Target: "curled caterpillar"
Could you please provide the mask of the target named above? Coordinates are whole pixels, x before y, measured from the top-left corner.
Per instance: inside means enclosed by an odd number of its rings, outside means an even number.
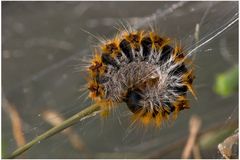
[[[90,92],[88,95],[106,111],[117,103],[125,102],[130,110],[133,114],[134,119],[141,120],[145,125],[154,122],[159,127],[163,120],[167,119],[172,112],[175,118],[179,111],[184,109],[189,108],[187,97],[187,91],[189,91],[195,96],[192,85],[194,78],[193,70],[191,66],[191,61],[187,58],[182,49],[179,45],[172,46],[169,38],[160,37],[157,33],[149,31],[135,31],[131,32],[125,32],[111,40],[109,40],[100,45],[95,51],[91,64],[88,68],[89,78],[88,88]]]

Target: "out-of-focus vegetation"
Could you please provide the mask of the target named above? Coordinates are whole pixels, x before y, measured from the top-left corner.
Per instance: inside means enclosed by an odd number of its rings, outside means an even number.
[[[232,126],[230,126],[228,127],[223,129],[219,129],[208,132],[204,134],[200,137],[200,147],[203,149],[209,149],[215,146],[219,143],[223,141],[226,137],[230,135],[234,132],[236,128]]]
[[[224,97],[226,97],[230,96],[230,95],[238,90],[238,66],[234,66],[225,72],[218,75],[217,75],[214,87],[214,91],[218,94]]]
[[[200,143],[200,146],[202,146],[202,148],[209,148],[217,143],[219,143],[218,148],[220,152],[224,158],[238,158],[238,154],[236,150],[234,149],[239,147],[237,143],[237,147],[233,147],[234,144],[238,142],[238,136],[233,141],[232,139],[234,131],[237,128],[225,128],[223,129],[218,131],[212,132],[207,133],[207,134],[202,136]],[[236,65],[224,72],[217,75],[214,86],[214,91],[219,95],[226,98],[230,96],[237,91],[238,91],[238,80],[239,70],[237,65]],[[226,139],[224,142],[224,136]],[[231,142],[227,142],[230,141],[231,139]],[[225,137],[227,136],[229,136],[229,137]]]
[[[2,142],[1,147],[2,145],[1,153],[2,157],[5,156],[6,156],[6,150],[8,146],[7,145],[7,144],[5,140],[2,140]]]

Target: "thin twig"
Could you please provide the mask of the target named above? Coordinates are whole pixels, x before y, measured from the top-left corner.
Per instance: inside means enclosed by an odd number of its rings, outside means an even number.
[[[16,157],[20,155],[29,149],[34,145],[60,132],[69,127],[86,118],[86,117],[90,117],[90,115],[94,116],[100,109],[100,107],[96,104],[94,104],[88,107],[66,120],[61,124],[52,128],[49,130],[43,133],[42,135],[38,136],[31,141],[25,145],[19,148],[13,152],[10,156],[4,157],[5,158],[11,159]]]
[[[67,128],[61,132],[64,135],[68,138],[72,146],[79,151],[83,151],[85,147],[83,142],[79,135],[71,128]],[[45,110],[42,115],[43,119],[49,123],[53,126],[57,126],[61,124],[65,119],[57,111],[51,110]]]

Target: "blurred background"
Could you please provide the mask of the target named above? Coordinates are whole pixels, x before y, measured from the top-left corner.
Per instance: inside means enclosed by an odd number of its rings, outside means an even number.
[[[132,26],[138,29],[143,29],[151,25],[164,35],[181,42],[188,52],[218,32],[223,30],[225,26],[231,22],[233,17],[238,17],[238,2],[2,2],[2,149],[3,156],[9,154],[17,148],[57,124],[91,104],[91,100],[86,99],[87,93],[80,90],[86,83],[86,73],[80,71],[84,69],[83,60],[92,55],[93,46],[99,42],[81,29],[86,30],[94,35],[110,38],[114,36],[122,24],[127,22]],[[191,109],[182,111],[176,121],[167,123],[159,129],[150,126],[146,128],[137,125],[130,127],[131,121],[131,114],[126,105],[122,104],[112,113],[106,119],[96,116],[85,120],[65,131],[37,144],[18,158],[182,158],[185,146],[192,148],[187,155],[188,158],[219,158],[223,157],[222,151],[218,151],[218,145],[228,137],[238,133],[238,23],[234,23],[232,26],[208,43],[193,53],[196,79],[194,83],[197,99],[189,96]],[[188,144],[188,139],[196,137],[194,145]],[[194,127],[198,126],[196,135],[190,133]]]

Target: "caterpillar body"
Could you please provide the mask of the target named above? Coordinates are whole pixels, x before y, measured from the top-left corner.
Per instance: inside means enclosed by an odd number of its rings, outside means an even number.
[[[171,112],[175,118],[181,110],[189,108],[187,97],[187,92],[189,91],[195,96],[192,84],[195,77],[193,73],[192,63],[190,59],[187,58],[183,50],[178,44],[174,45],[171,42],[169,38],[161,37],[155,32],[149,31],[133,31],[131,32],[124,32],[113,39],[102,43],[95,51],[94,56],[91,61],[91,65],[88,67],[89,77],[88,87],[89,91],[89,97],[91,98],[102,107],[103,111],[108,112],[111,107],[119,103],[125,102],[130,110],[133,114],[134,119],[140,120],[145,124],[153,122],[159,127],[162,121],[168,119]]]

